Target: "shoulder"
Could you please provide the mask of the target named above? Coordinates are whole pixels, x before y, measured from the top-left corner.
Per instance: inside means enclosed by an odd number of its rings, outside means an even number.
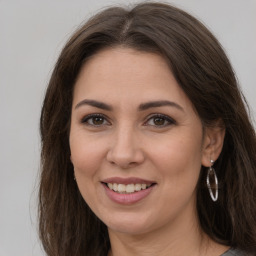
[[[230,249],[220,256],[251,256],[253,255],[249,255],[242,251],[238,249],[232,248]]]

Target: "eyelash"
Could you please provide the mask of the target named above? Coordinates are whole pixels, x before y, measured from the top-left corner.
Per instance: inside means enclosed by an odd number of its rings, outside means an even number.
[[[157,128],[162,128],[168,126],[177,124],[176,123],[176,121],[168,116],[161,114],[151,114],[147,119],[145,123],[142,124],[145,126],[153,126]],[[88,115],[83,118],[82,117],[81,123],[91,126],[97,127],[101,127],[106,125],[110,125],[110,122],[108,121],[106,116],[102,114],[92,114]],[[161,125],[149,124],[149,121],[155,119],[153,118],[158,118],[163,120],[164,122],[165,123]],[[89,121],[93,121],[93,118],[100,118],[104,121],[102,122],[107,122],[107,124],[98,124],[89,123]],[[167,125],[166,123],[167,121]]]
[[[147,126],[153,126],[158,128],[162,128],[168,126],[177,124],[176,123],[176,121],[170,117],[162,114],[154,114],[150,115],[147,119],[147,120],[144,125]],[[153,125],[148,124],[149,121],[155,119],[153,118],[158,118],[164,120],[165,124],[161,125],[157,125],[151,124]],[[167,125],[166,123],[167,121]]]
[[[88,115],[83,118],[82,117],[81,123],[91,126],[99,127],[102,126],[111,124],[109,123],[110,122],[106,120],[108,119],[102,114],[90,114]],[[89,122],[89,120],[93,120],[93,118],[98,118],[96,117],[104,119],[103,120],[103,122],[106,121],[108,122],[108,124],[101,124],[97,125],[92,123],[91,125]]]

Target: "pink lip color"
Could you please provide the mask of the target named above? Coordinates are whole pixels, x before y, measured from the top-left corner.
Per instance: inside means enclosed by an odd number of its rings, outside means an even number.
[[[127,185],[130,184],[148,184],[150,185],[157,182],[153,181],[152,181],[139,178],[133,177],[126,178],[116,177],[110,177],[112,178],[108,178],[104,180],[101,181],[104,183],[114,183]]]
[[[133,204],[143,199],[148,196],[154,187],[154,186],[149,187],[149,188],[132,193],[126,194],[122,194],[115,192],[107,187],[106,185],[102,184],[105,189],[107,195],[110,199],[116,203],[120,204],[127,205]],[[127,183],[130,184],[132,183]],[[123,182],[122,184],[124,184]]]

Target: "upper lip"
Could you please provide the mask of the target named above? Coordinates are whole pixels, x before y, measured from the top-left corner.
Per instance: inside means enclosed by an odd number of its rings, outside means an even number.
[[[109,177],[111,178],[107,178],[101,181],[101,182],[106,183],[114,183],[127,185],[130,184],[149,184],[156,183],[155,181],[143,179],[144,178],[131,177],[127,178],[117,177]]]

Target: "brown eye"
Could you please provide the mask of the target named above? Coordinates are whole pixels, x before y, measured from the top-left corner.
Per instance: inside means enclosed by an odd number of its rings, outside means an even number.
[[[151,116],[144,125],[151,126],[159,128],[165,127],[171,125],[176,124],[176,123],[171,117],[161,114],[156,114],[152,116]]]
[[[81,122],[88,125],[93,126],[97,126],[95,127],[100,126],[109,125],[109,123],[106,118],[102,115],[98,114],[91,114],[93,115],[89,115],[84,118],[83,118]]]
[[[102,125],[104,122],[104,118],[100,117],[93,117],[92,119],[91,117],[93,125]]]
[[[166,120],[165,119],[160,117],[157,117],[153,119],[154,124],[158,126],[160,126],[164,125]]]

